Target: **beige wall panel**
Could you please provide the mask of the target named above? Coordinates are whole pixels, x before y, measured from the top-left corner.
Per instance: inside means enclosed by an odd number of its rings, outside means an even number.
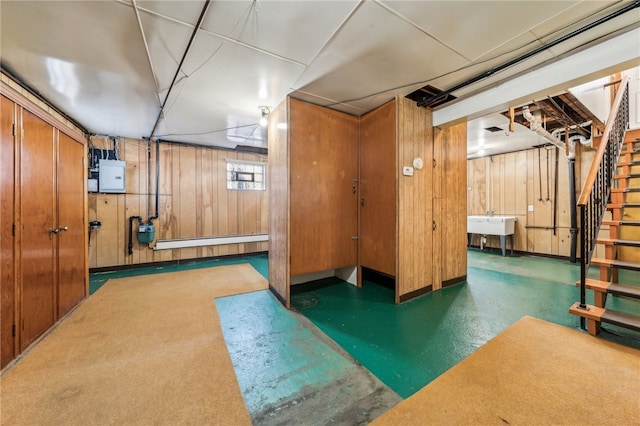
[[[89,268],[93,268],[97,267],[97,234],[101,231],[98,229],[91,232],[90,237],[88,250],[89,252]],[[95,193],[90,193],[87,198],[88,208],[88,222],[99,220],[97,218],[97,206],[98,198]]]
[[[514,180],[515,184],[514,188],[515,194],[514,196],[515,200],[515,210],[514,214],[522,218],[524,223],[526,223],[527,212],[529,201],[527,197],[527,154],[523,150],[518,152],[514,153],[514,163],[515,171]],[[509,179],[511,178],[508,174],[505,178]]]
[[[102,226],[95,235],[96,255],[97,253],[96,267],[100,267],[118,265],[120,252],[125,248],[120,244],[118,239],[120,235],[123,235],[123,230],[119,229],[119,216],[118,196],[109,194],[95,194],[96,200],[96,220],[102,222]]]
[[[287,130],[278,128],[277,123],[289,124],[288,113],[289,97],[270,113],[268,146],[269,151],[268,162],[268,176],[267,183],[270,197],[268,202],[269,210],[269,283],[273,290],[284,302],[286,307],[290,307],[289,287],[290,283],[289,242],[289,135]]]
[[[514,215],[516,214],[516,202],[517,182],[514,178],[516,175],[516,153],[511,153],[504,156],[501,162],[502,169],[501,170],[501,178],[504,189],[501,203],[503,206],[500,211],[504,211],[505,214]]]
[[[236,191],[228,190],[226,186],[218,185],[217,189],[218,201],[219,205],[224,207],[218,209],[217,220],[217,230],[220,235],[230,235],[229,220],[229,209],[228,207],[233,200],[229,197]],[[234,159],[236,153],[218,152],[217,163],[217,182],[226,182],[226,159]],[[220,246],[218,249],[219,255],[226,255],[230,253],[229,246]]]

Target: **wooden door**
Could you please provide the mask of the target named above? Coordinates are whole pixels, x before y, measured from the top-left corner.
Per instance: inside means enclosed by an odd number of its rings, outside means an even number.
[[[357,187],[354,182],[357,178],[358,118],[347,114],[292,99],[290,103],[290,251],[291,260],[290,273],[293,276],[357,265],[357,242],[354,238],[357,234]]]
[[[23,350],[55,322],[55,283],[54,244],[58,237],[49,230],[56,228],[55,215],[55,186],[54,171],[55,165],[53,127],[26,110],[23,110],[23,138],[21,146],[21,165],[20,182],[22,229],[21,290],[21,318],[20,349]]]
[[[0,325],[0,369],[8,364],[15,356],[15,341],[13,329],[15,322],[15,304],[14,233],[13,228],[15,221],[15,210],[14,206],[15,190],[15,158],[13,128],[15,120],[15,104],[3,96],[0,99],[0,160],[1,164],[0,171],[0,293],[1,303],[0,308],[1,312]]]
[[[57,223],[59,231],[57,238],[58,248],[57,252],[58,286],[58,314],[56,318],[60,318],[83,299],[86,293],[85,278],[85,255],[86,247],[84,238],[87,228],[84,224],[84,168],[83,163],[84,149],[82,145],[63,133],[59,131],[57,183],[58,219]]]
[[[359,241],[361,266],[392,276],[396,276],[396,166],[396,102],[392,101],[362,117],[360,124],[360,231]]]

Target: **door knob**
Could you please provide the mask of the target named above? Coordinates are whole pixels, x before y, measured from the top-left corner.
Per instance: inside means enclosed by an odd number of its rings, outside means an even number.
[[[49,231],[49,239],[52,239],[53,235],[54,234],[58,234],[59,230],[58,228],[49,228],[48,233]]]

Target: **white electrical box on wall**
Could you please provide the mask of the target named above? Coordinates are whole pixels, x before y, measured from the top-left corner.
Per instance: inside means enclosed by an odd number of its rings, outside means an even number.
[[[99,192],[108,193],[126,193],[126,162],[117,160],[105,160],[101,159],[99,162]]]

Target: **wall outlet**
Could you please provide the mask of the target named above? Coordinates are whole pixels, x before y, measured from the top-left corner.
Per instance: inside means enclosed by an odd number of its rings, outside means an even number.
[[[533,212],[534,210],[534,205],[528,205],[528,210],[529,212]]]

